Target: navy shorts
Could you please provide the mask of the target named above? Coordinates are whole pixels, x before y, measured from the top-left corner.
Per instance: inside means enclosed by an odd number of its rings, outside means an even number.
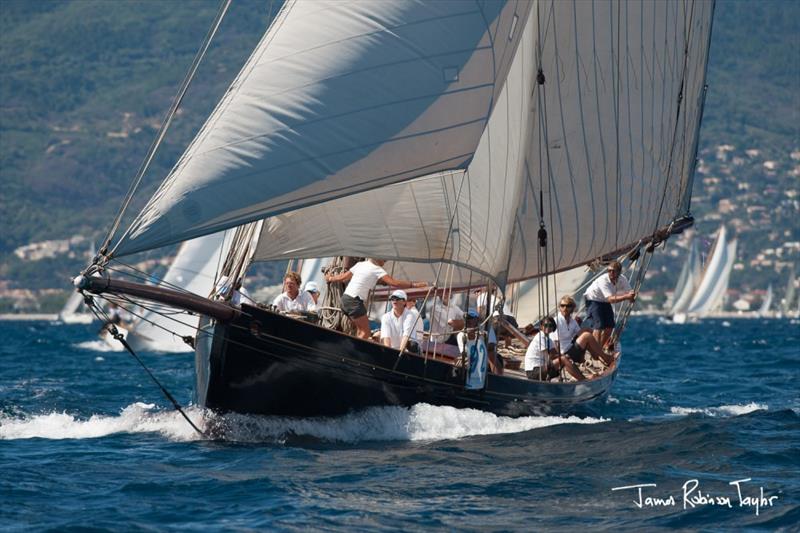
[[[587,317],[591,322],[591,327],[594,329],[600,329],[613,328],[615,324],[614,310],[611,304],[607,302],[601,302],[586,299],[586,305]]]
[[[572,346],[564,354],[568,356],[576,363],[581,363],[585,361],[586,348],[581,348],[574,340]]]
[[[347,316],[353,319],[356,319],[361,317],[367,315],[366,308],[363,301],[358,297],[352,297],[344,293],[341,298],[341,308]]]

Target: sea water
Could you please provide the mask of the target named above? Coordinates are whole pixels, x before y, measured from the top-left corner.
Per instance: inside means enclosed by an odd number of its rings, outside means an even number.
[[[673,325],[637,316],[629,322],[620,374],[609,396],[588,408],[556,416],[507,418],[477,411],[419,404],[411,408],[376,408],[333,419],[302,420],[236,415],[220,417],[190,406],[186,413],[197,425],[225,427],[223,440],[204,441],[170,405],[131,357],[95,340],[92,327],[31,323],[0,323],[0,530],[218,530],[530,530],[619,529],[635,531],[669,528],[724,530],[738,528],[799,530],[800,518],[800,324],[787,320],[710,320],[697,324]],[[142,359],[180,403],[191,403],[193,380],[192,354],[141,354]]]

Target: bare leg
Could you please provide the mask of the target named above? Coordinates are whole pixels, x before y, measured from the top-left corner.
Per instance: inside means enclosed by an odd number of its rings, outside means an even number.
[[[579,381],[582,381],[586,379],[585,377],[568,357],[562,355],[556,360],[560,365],[559,369],[562,367],[573,377]]]
[[[360,338],[370,340],[369,318],[365,315],[357,318],[351,318],[352,321],[357,330],[356,336]]]
[[[580,334],[576,340],[576,344],[583,349],[587,349],[593,358],[602,360],[607,366],[611,365],[613,361],[613,358],[602,350],[601,346],[594,336],[586,332]]]
[[[497,359],[497,355],[496,350],[492,349],[488,351],[488,361],[489,371],[494,374],[499,375],[503,375],[503,368],[499,365],[499,361]]]
[[[602,334],[603,330],[597,329],[592,330],[592,334],[596,341],[602,346]]]
[[[612,330],[613,332],[613,327],[608,327],[610,328],[605,328],[601,331],[600,336],[599,343],[601,347],[605,348],[606,344],[609,340],[611,336]],[[597,331],[595,329],[595,334]]]

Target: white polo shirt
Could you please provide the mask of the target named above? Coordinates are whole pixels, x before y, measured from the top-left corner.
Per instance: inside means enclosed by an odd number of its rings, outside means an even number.
[[[571,348],[573,339],[580,331],[580,327],[575,319],[571,317],[568,324],[565,317],[561,313],[557,313],[556,318],[556,323],[557,327],[556,331],[558,340],[560,345],[560,351],[562,354],[567,352]]]
[[[601,302],[608,302],[608,297],[613,296],[631,291],[631,287],[627,279],[623,275],[619,275],[616,285],[611,282],[607,272],[596,279],[587,289],[584,295],[585,299]]]
[[[357,297],[366,303],[370,292],[381,278],[387,275],[387,272],[381,267],[367,260],[358,263],[351,267],[350,271],[353,275],[343,293],[353,298]]]
[[[310,294],[305,291],[299,291],[297,296],[294,300],[290,298],[286,292],[284,292],[277,296],[273,301],[273,305],[281,312],[312,312],[317,310],[316,306]]]
[[[552,332],[548,337],[541,330],[533,339],[527,348],[524,361],[524,371],[532,370],[536,367],[546,367],[549,360],[549,350],[554,349],[557,336],[556,332]]]
[[[380,339],[388,338],[391,339],[391,348],[400,349],[403,337],[407,336],[412,340],[418,342],[414,325],[415,316],[410,310],[405,309],[399,317],[395,315],[393,309],[383,315],[381,319],[381,326]]]

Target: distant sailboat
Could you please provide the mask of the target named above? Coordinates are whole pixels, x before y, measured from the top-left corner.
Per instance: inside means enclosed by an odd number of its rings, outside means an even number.
[[[189,293],[209,295],[214,287],[216,273],[227,253],[232,237],[228,232],[221,232],[188,241],[181,246],[170,267],[160,283],[166,286],[180,289]],[[162,352],[184,352],[193,351],[193,347],[183,341],[183,337],[195,337],[199,317],[186,314],[164,314],[162,310],[155,306],[147,309],[134,320],[126,337],[129,344],[136,350]]]
[[[736,258],[737,239],[728,239],[726,228],[722,225],[720,229],[710,255],[707,261],[700,280],[685,311],[674,315],[673,320],[678,323],[685,322],[687,318],[701,318],[721,309],[724,297],[727,290],[731,271]]]
[[[696,237],[691,242],[689,250],[689,254],[680,274],[674,293],[672,306],[670,310],[670,315],[685,313],[700,282],[702,275],[702,263]]]
[[[758,317],[764,317],[768,316],[770,307],[771,307],[773,298],[773,291],[771,283],[768,287],[767,292],[765,296],[761,306],[757,312]]]
[[[87,312],[79,312],[81,310],[84,298],[82,294],[75,292],[70,295],[61,311],[58,315],[58,321],[64,324],[91,324],[95,316]]]
[[[792,305],[796,295],[796,286],[797,280],[795,272],[795,267],[793,264],[790,269],[787,285],[784,296],[781,302],[781,312],[783,316],[790,316],[794,310]]]

